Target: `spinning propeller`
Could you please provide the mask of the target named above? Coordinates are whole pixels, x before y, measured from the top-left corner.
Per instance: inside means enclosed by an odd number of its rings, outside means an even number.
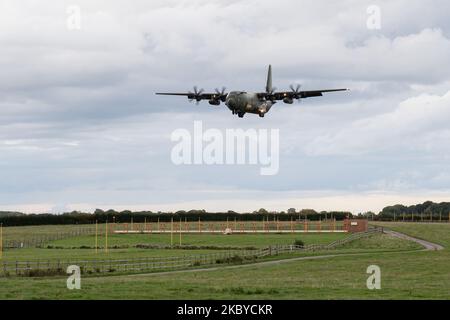
[[[292,98],[297,99],[297,100],[301,98],[301,92],[300,94],[301,85],[299,84],[298,83],[296,87],[295,87],[292,85],[290,85],[290,88],[293,93],[293,94]]]
[[[198,90],[197,86],[194,86],[194,92],[189,91],[189,94],[191,98],[190,97],[189,102],[196,100],[196,101],[197,106],[202,99],[201,96],[204,91],[204,89],[202,89]]]

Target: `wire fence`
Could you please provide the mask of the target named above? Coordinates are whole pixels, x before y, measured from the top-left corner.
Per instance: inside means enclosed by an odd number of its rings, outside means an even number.
[[[308,220],[300,220],[282,221],[278,220],[270,221],[266,220],[262,221],[203,221],[185,221],[181,220],[170,222],[155,222],[133,223],[114,223],[109,225],[111,233],[127,234],[148,233],[169,233],[173,232],[178,233],[224,233],[227,229],[232,230],[232,233],[287,233],[328,232],[347,232],[346,225],[343,220],[339,221],[335,219],[321,220],[314,221]]]
[[[95,227],[89,226],[81,227],[77,229],[63,232],[59,232],[51,234],[45,234],[43,235],[20,239],[3,239],[3,249],[10,249],[29,248],[42,247],[48,243],[52,241],[65,239],[67,238],[95,234]]]
[[[334,220],[316,221],[303,220],[281,221],[239,221],[229,222],[183,221],[174,221],[173,224],[165,222],[151,223],[124,223],[120,224],[112,223],[107,225],[107,233],[112,234],[154,233],[156,234],[179,233],[225,233],[228,228],[233,229],[233,233],[279,233],[316,232],[346,232],[344,222]],[[65,239],[80,236],[93,235],[97,232],[100,235],[104,235],[106,231],[105,227],[99,225],[96,232],[96,225],[85,225],[71,230],[61,231],[38,235],[27,235],[17,236],[11,239],[6,236],[3,237],[3,249],[13,249],[43,247],[52,241]],[[8,229],[4,227],[4,232]]]
[[[227,264],[235,264],[248,263],[265,257],[288,253],[299,252],[309,252],[327,250],[333,249],[355,240],[370,236],[383,231],[380,227],[369,231],[354,234],[341,240],[335,241],[329,244],[320,245],[314,244],[301,246],[295,245],[288,245],[270,246],[265,248],[250,250],[229,250],[231,251],[194,255],[190,255],[166,257],[152,257],[120,259],[78,260],[65,259],[16,261],[4,261],[0,262],[0,276],[6,277],[11,276],[43,276],[66,275],[67,266],[75,265],[79,267],[82,274],[128,273],[159,272],[168,271]]]

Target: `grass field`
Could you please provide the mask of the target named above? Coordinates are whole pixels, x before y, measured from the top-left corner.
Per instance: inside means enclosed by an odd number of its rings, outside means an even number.
[[[18,250],[6,250],[3,254],[3,259],[7,260],[66,259],[110,259],[140,257],[157,257],[201,254],[215,252],[211,249],[201,249],[204,246],[208,246],[228,248],[264,247],[271,245],[292,245],[296,239],[300,239],[306,244],[326,244],[339,239],[343,239],[347,236],[341,233],[329,234],[324,233],[303,235],[289,234],[250,234],[246,235],[194,234],[182,235],[182,245],[198,245],[200,249],[194,250],[168,249],[139,249],[134,246],[144,244],[170,246],[171,240],[170,234],[116,234],[108,236],[108,253],[104,252],[105,236],[98,237],[99,252],[95,253],[95,236],[81,236],[48,242],[48,248],[26,248]],[[174,234],[174,245],[179,244],[179,236]]]
[[[375,225],[390,228],[396,231],[402,232],[411,236],[431,241],[442,245],[447,248],[450,248],[450,223],[421,223],[383,222],[374,222],[373,225]]]
[[[43,226],[33,226],[11,227],[3,227],[3,236],[4,240],[16,240],[20,241],[29,239],[55,235],[63,233],[75,232],[81,229],[88,230],[95,230],[95,226],[91,225],[45,225]]]
[[[227,269],[157,275],[127,275],[100,277],[87,277],[82,279],[82,289],[74,291],[66,289],[66,277],[48,278],[0,278],[0,298],[9,299],[150,299],[400,299],[450,299],[450,253],[447,248],[450,243],[450,224],[384,224],[395,230],[442,244],[447,247],[444,251],[434,252],[417,251],[418,246],[411,242],[380,235],[350,243],[340,249],[327,253],[343,255],[316,260],[288,261],[271,265],[253,265],[241,266],[236,269]],[[379,265],[382,271],[382,289],[374,291],[366,289],[366,268],[373,264]],[[54,252],[61,250],[84,250],[82,249],[38,249]],[[59,244],[72,245],[71,241],[62,240]],[[315,235],[302,235],[302,240],[310,242],[307,237]],[[76,243],[87,240],[79,239],[71,239]],[[245,239],[243,243],[247,244],[254,240]],[[147,255],[154,250],[147,250]]]
[[[325,233],[321,234],[316,233],[307,235],[297,234],[235,234],[231,235],[213,234],[190,234],[182,235],[182,245],[211,246],[243,246],[264,247],[270,245],[274,245],[293,244],[296,239],[301,239],[306,244],[325,244],[336,240],[345,238],[348,235],[341,233]],[[171,238],[170,234],[115,234],[108,237],[108,243],[110,246],[131,245],[144,244],[167,245],[171,245]],[[83,236],[85,237],[70,238],[51,242],[52,245],[65,247],[80,246],[95,246],[95,236]],[[179,234],[173,234],[173,244],[179,244]],[[99,245],[104,246],[106,238],[102,237],[99,240]]]

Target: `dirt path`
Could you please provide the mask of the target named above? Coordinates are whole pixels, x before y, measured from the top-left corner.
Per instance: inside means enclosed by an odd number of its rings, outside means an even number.
[[[424,250],[432,250],[430,251],[439,250],[443,250],[444,248],[443,246],[424,240],[412,237],[402,233],[390,230],[385,229],[384,232],[385,233],[394,237],[415,242],[421,245],[426,249]]]

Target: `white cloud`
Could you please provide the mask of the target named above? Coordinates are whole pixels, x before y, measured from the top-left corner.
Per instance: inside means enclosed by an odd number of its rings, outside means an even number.
[[[450,116],[450,91],[442,96],[424,94],[401,102],[395,109],[389,112],[357,120],[346,127],[337,132],[330,132],[324,135],[320,135],[307,145],[306,150],[309,155],[358,154],[386,152],[413,151],[424,154],[430,151],[436,152],[440,155],[444,153],[450,156],[450,150],[444,140],[449,136],[448,120]]]
[[[449,174],[448,167],[450,130],[445,127],[448,117],[450,70],[447,64],[450,53],[450,26],[447,15],[449,3],[439,0],[424,3],[418,0],[377,1],[382,10],[382,29],[374,32],[366,28],[366,8],[372,1],[244,1],[132,1],[76,1],[82,11],[82,28],[78,32],[66,29],[67,7],[72,1],[3,0],[0,5],[0,197],[3,207],[39,208],[52,208],[60,204],[115,205],[149,204],[168,208],[173,198],[179,199],[179,205],[213,207],[212,202],[244,208],[259,207],[262,194],[274,192],[268,206],[280,205],[278,192],[335,190],[336,194],[350,192],[357,208],[371,189],[393,192],[396,196],[380,198],[391,202],[403,193],[424,190],[431,196],[445,189]],[[218,128],[280,128],[282,150],[279,175],[267,180],[257,176],[258,170],[237,167],[175,168],[170,163],[170,132],[178,127],[191,128],[193,120],[203,120],[206,126]],[[353,88],[350,93],[329,95],[290,106],[276,105],[264,120],[249,116],[240,122],[223,107],[188,104],[184,99],[155,97],[153,93],[160,90],[187,90],[196,83],[209,90],[225,85],[230,89],[263,90],[266,68],[270,62],[274,67],[274,84],[281,89],[294,82],[301,82],[306,89],[340,86]],[[340,206],[341,199],[330,196],[328,204]],[[247,199],[233,202],[241,191]],[[215,190],[215,196],[204,190]]]

